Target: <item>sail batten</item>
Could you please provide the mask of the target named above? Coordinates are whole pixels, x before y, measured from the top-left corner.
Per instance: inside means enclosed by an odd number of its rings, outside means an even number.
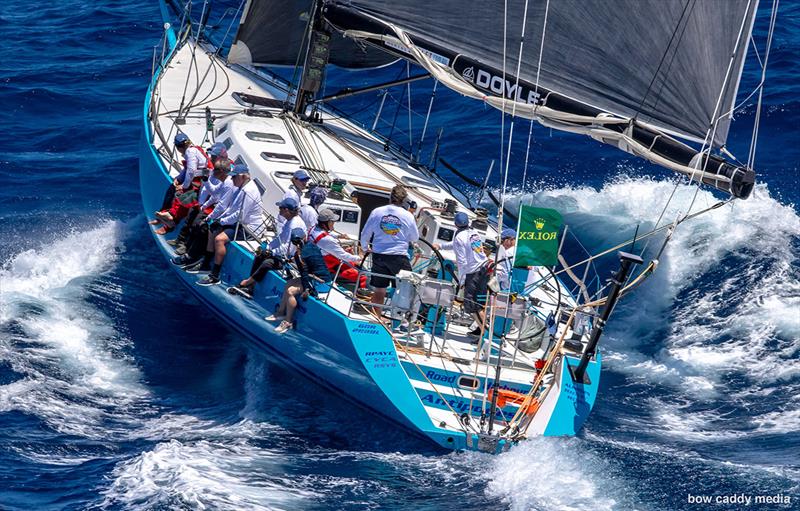
[[[524,35],[522,29],[526,0],[495,2],[472,0],[408,0],[399,9],[396,0],[325,0],[334,25],[345,30],[362,26],[364,18],[384,22],[384,35],[391,34],[393,26],[401,30],[415,42],[419,40],[445,50],[444,55],[433,52],[441,64],[449,65],[462,79],[486,94],[509,98],[526,104],[541,101],[532,84],[583,104],[625,118],[632,118],[693,141],[703,141],[713,130],[715,147],[724,144],[758,0],[616,0],[612,2],[596,0],[549,0],[529,0]],[[503,41],[504,4],[508,4],[507,39]],[[521,62],[519,77],[511,75]],[[519,52],[521,35],[524,39],[521,58]],[[542,38],[547,7],[547,28]]]

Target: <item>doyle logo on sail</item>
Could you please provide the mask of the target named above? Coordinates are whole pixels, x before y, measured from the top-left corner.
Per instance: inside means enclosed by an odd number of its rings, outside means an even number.
[[[473,84],[478,88],[489,91],[498,96],[529,104],[535,104],[539,102],[541,95],[511,75],[501,76],[480,68],[476,69],[475,66],[469,66],[459,71],[464,80]],[[456,63],[455,67],[459,67]]]
[[[475,80],[474,69],[473,67],[467,67],[462,73],[462,77],[466,80],[472,83],[474,83]]]

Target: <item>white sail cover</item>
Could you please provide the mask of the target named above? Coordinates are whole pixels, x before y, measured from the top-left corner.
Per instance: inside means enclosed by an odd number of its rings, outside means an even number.
[[[522,101],[536,101],[530,90],[514,90],[523,22],[525,27],[519,79],[607,112],[646,123],[690,140],[704,141],[718,118],[713,145],[724,146],[758,0],[441,0],[353,0],[325,2],[341,5],[369,18],[399,27],[415,40],[427,41],[477,62],[475,66],[460,71],[466,80],[485,89],[506,90],[506,96]],[[505,84],[497,74],[504,66],[505,52]]]

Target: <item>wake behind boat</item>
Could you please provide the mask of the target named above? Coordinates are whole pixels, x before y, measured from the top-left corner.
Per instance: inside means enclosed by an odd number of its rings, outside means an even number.
[[[597,345],[617,299],[656,270],[658,254],[645,265],[640,255],[619,252],[620,268],[606,286],[593,272],[594,256],[568,262],[562,249],[567,234],[545,210],[521,210],[513,238],[519,247],[507,284],[484,289],[477,322],[454,239],[467,227],[493,243],[476,245],[496,271],[511,258],[500,257],[505,223],[510,223],[502,192],[495,217],[470,202],[470,197],[384,138],[314,101],[329,61],[350,67],[371,67],[400,57],[412,60],[439,82],[464,94],[480,98],[514,116],[526,115],[552,127],[584,133],[687,175],[737,197],[747,197],[753,185],[752,165],[736,165],[710,152],[724,141],[730,116],[719,115],[735,98],[743,55],[756,6],[746,3],[723,14],[741,22],[714,47],[736,55],[707,74],[718,82],[712,98],[698,96],[699,109],[707,112],[712,127],[661,110],[675,107],[667,97],[651,109],[643,99],[638,112],[604,101],[584,103],[546,88],[561,82],[536,75],[536,83],[525,81],[524,73],[501,75],[484,60],[497,49],[495,40],[471,54],[460,36],[452,47],[416,17],[392,19],[384,2],[247,2],[234,44],[226,59],[217,46],[202,37],[203,26],[188,22],[176,33],[167,22],[147,97],[140,160],[140,181],[145,212],[165,211],[165,192],[184,171],[174,142],[222,146],[241,176],[245,171],[263,206],[255,223],[236,218],[222,260],[210,271],[215,278],[172,265],[187,288],[230,326],[280,357],[288,366],[379,415],[446,448],[498,452],[531,435],[575,435],[584,424],[595,402],[600,378],[601,357]],[[282,220],[273,204],[283,203],[299,175],[326,194],[325,209],[334,212],[337,241],[364,260],[349,280],[339,278],[348,269],[343,263],[334,268],[332,282],[315,287],[317,295],[298,300],[293,322],[287,326],[266,320],[277,312],[289,280],[302,274],[303,263],[286,256],[283,270],[268,271],[248,289],[239,288],[259,266],[253,262],[280,241]],[[412,213],[420,239],[409,247],[408,270],[386,275],[371,269],[375,256],[359,252],[370,240],[357,243],[372,212],[388,203],[397,189],[408,190],[403,203]],[[298,85],[290,85],[253,64],[286,64],[291,55],[305,63]],[[177,230],[154,227],[154,239],[166,258],[175,260]],[[679,223],[703,212],[690,212],[668,224],[659,219],[641,239],[663,234],[662,249]],[[524,259],[522,252],[540,250],[542,241],[556,247],[555,261]],[[396,281],[386,300],[375,300],[375,286],[364,286],[391,277]],[[299,19],[307,44],[277,40],[295,28]],[[691,48],[693,32],[685,12],[677,20]],[[669,136],[674,133],[705,142],[699,151]],[[666,51],[683,71],[674,39],[665,36]],[[565,14],[557,1],[553,12],[538,13],[542,21]],[[423,12],[425,2],[408,2],[408,13]],[[338,34],[370,43],[368,52]],[[300,189],[300,202],[309,200],[310,191]],[[507,179],[510,156],[501,169]],[[601,255],[630,246],[625,242]],[[401,229],[394,222],[384,232]]]

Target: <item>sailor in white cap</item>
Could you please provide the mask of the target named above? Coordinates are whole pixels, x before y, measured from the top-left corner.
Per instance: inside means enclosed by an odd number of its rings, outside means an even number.
[[[220,281],[219,276],[222,264],[226,255],[226,247],[228,242],[234,239],[246,239],[252,236],[259,237],[264,229],[261,194],[255,182],[250,179],[250,172],[246,164],[236,164],[230,172],[235,190],[227,195],[221,203],[217,204],[207,219],[211,222],[206,255],[202,264],[207,265],[209,259],[208,255],[213,253],[213,264],[210,272],[205,278],[198,281],[198,285],[208,286],[216,284]]]

